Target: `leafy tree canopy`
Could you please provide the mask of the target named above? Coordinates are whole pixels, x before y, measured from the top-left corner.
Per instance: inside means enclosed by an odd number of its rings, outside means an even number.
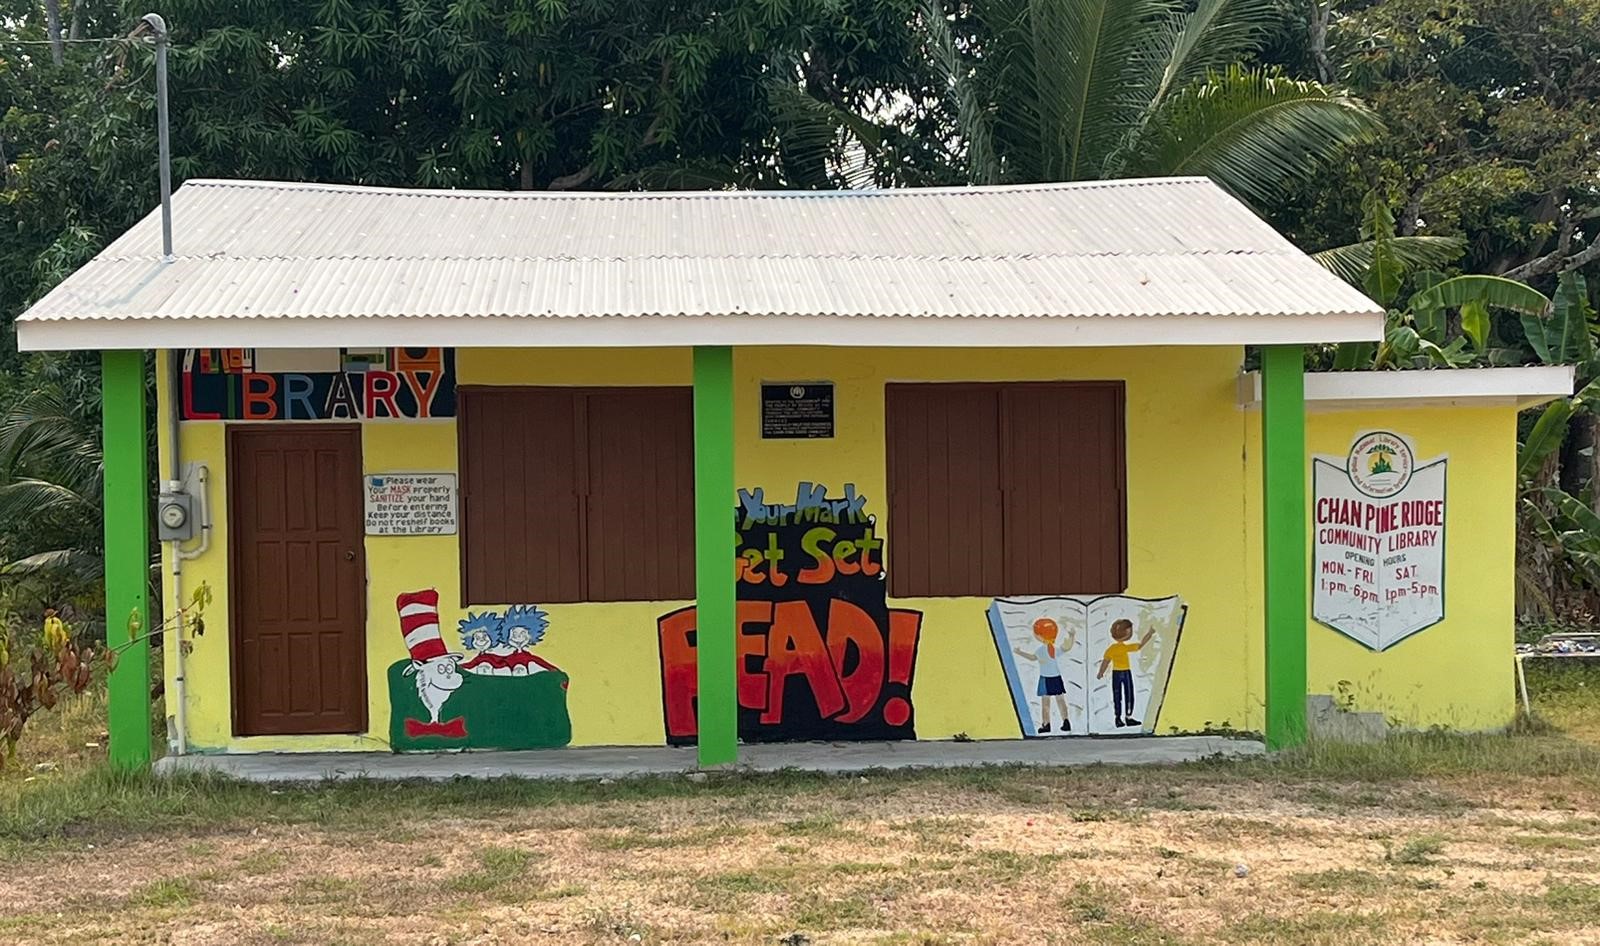
[[[1582,269],[1594,274],[1600,261],[1600,0],[1308,0],[1287,9],[1288,20],[1303,29],[1278,32],[1277,56],[1323,68],[1330,79],[1343,80],[1384,120],[1386,135],[1357,148],[1352,163],[1308,187],[1277,216],[1298,243],[1312,248],[1344,242],[1359,226],[1362,194],[1375,187],[1395,210],[1399,235],[1427,234],[1466,239],[1461,270],[1532,280],[1551,291],[1559,272]]]

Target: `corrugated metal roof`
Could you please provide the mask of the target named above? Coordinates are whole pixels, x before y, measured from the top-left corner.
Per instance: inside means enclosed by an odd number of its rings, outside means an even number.
[[[18,319],[21,341],[63,338],[70,322],[84,347],[110,347],[94,326],[125,320],[172,327],[174,320],[246,319],[276,324],[333,318],[429,319],[630,316],[684,316],[682,344],[704,341],[692,334],[709,317],[965,317],[1252,316],[1301,319],[1306,340],[1320,340],[1317,325],[1332,319],[1363,324],[1362,337],[1376,336],[1382,310],[1299,251],[1244,206],[1203,177],[984,188],[821,192],[589,193],[433,191],[245,181],[190,180],[174,193],[175,261],[161,261],[159,212],[152,212]]]

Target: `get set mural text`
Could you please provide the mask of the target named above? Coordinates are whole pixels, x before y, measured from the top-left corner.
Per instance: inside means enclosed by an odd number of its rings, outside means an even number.
[[[750,742],[795,739],[915,739],[911,689],[922,617],[920,612],[887,606],[882,539],[876,535],[876,519],[866,511],[866,497],[846,483],[842,497],[830,498],[821,484],[799,483],[794,503],[767,503],[763,488],[740,489],[735,513],[736,647],[740,737]],[[669,743],[688,744],[697,734],[696,608],[690,606],[659,618],[665,726]]]
[[[802,482],[794,505],[766,505],[763,489],[739,490],[739,531],[736,535],[735,580],[754,585],[770,582],[773,587],[783,587],[792,580],[802,584],[827,584],[836,574],[875,577],[882,573],[884,542],[874,534],[876,522],[864,512],[866,497],[855,492],[853,484],[846,484],[844,499],[826,500],[824,487]],[[780,542],[780,529],[820,522],[802,533],[798,542],[805,559],[797,569]],[[839,532],[829,524],[860,526],[860,533],[854,540],[839,538]],[[764,545],[750,545],[745,539],[757,525],[767,527]]]

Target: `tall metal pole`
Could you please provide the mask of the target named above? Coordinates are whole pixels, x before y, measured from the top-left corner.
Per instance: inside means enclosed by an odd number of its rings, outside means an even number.
[[[167,59],[169,36],[164,20],[159,14],[151,13],[142,17],[142,23],[148,26],[154,37],[155,51],[159,170],[163,244],[163,260],[170,263],[174,260],[171,206],[171,169],[168,100]]]

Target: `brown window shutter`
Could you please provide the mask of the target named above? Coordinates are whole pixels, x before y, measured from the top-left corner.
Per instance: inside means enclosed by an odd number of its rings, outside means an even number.
[[[886,455],[889,495],[888,546],[890,591],[896,597],[1111,593],[1126,588],[1126,526],[1123,385],[1119,382],[995,384],[889,384],[885,391]]]
[[[461,389],[458,416],[459,461],[462,501],[461,546],[464,604],[549,603],[583,601],[582,504],[577,396],[563,389]]]
[[[1122,484],[1123,451],[1122,385],[1107,383],[1015,384],[1004,389],[1001,406],[1005,494],[1006,586],[1009,594],[1093,594],[1121,592],[1125,587],[1125,521]]]
[[[587,394],[587,451],[588,495],[586,524],[588,601],[688,599],[694,597],[693,446],[692,393],[688,388],[601,389]]]
[[[462,504],[461,551],[464,605],[535,604],[630,600],[681,600],[694,596],[692,394],[688,388],[496,388],[461,388],[458,415],[459,465]]]
[[[1003,584],[1003,543],[999,461],[999,391],[988,385],[889,384],[885,392],[889,518],[886,533],[890,592],[900,597],[982,594]]]

